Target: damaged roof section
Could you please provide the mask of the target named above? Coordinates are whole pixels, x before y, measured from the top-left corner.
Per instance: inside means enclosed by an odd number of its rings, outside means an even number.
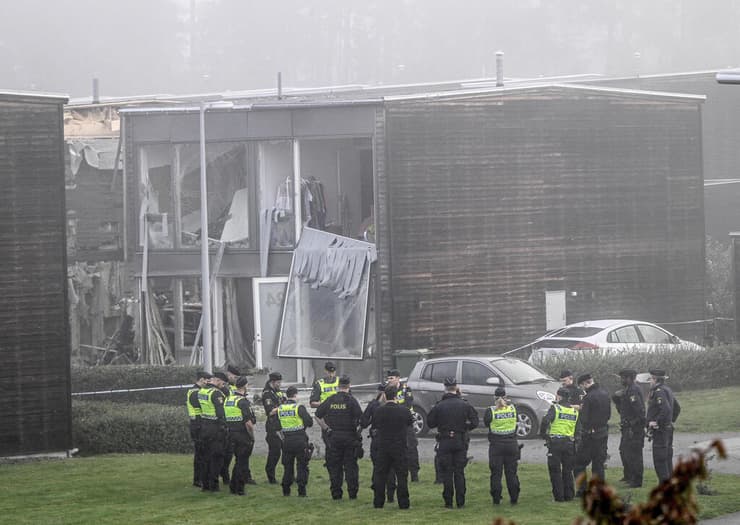
[[[67,162],[65,168],[68,172],[68,176],[71,175],[76,176],[83,160],[91,167],[100,170],[111,170],[116,169],[115,164],[118,151],[119,139],[115,138],[89,138],[87,139],[76,139],[67,141]],[[118,165],[117,169],[122,169],[123,164],[119,154]]]

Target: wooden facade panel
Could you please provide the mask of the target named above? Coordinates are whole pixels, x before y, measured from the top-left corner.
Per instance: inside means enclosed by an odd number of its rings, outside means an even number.
[[[61,451],[71,448],[71,420],[68,329],[67,320],[64,174],[61,99],[13,100],[0,94],[0,182],[4,190],[0,193],[0,286],[4,304],[0,311],[0,383],[14,386],[0,395],[0,406],[4,421],[0,431],[0,452],[4,455]]]
[[[568,322],[604,317],[626,317],[665,322],[700,319],[703,311],[703,227],[700,116],[697,104],[587,94],[583,93],[532,97],[500,95],[494,99],[395,103],[387,106],[388,175],[392,252],[390,271],[393,321],[392,348],[432,348],[438,351],[481,352],[513,348],[545,332],[545,290],[568,289]]]

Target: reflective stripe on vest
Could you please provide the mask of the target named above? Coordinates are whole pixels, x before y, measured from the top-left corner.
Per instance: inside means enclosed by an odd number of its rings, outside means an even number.
[[[196,407],[191,404],[190,397],[193,392],[198,392],[200,389],[200,387],[190,387],[187,392],[186,403],[188,415],[192,421],[201,415],[201,407]]]
[[[283,404],[278,407],[278,416],[283,432],[290,432],[302,430],[305,428],[302,418],[298,414],[298,404]]]
[[[198,394],[198,399],[201,406],[201,418],[209,420],[217,420],[217,416],[215,406],[211,398],[216,389],[213,385],[199,389]]]
[[[554,404],[553,406],[555,410],[555,419],[551,424],[548,433],[551,437],[564,437],[573,438],[575,434],[576,423],[578,418],[578,413],[575,408],[562,406],[558,404]]]
[[[509,405],[502,408],[490,407],[492,414],[492,418],[489,426],[491,433],[499,435],[508,435],[516,433],[517,421],[517,415],[515,407],[513,405]]]
[[[323,402],[334,394],[338,391],[339,382],[339,378],[335,377],[331,383],[324,378],[323,378],[318,381],[320,389],[320,402],[324,403]]]
[[[224,404],[224,408],[225,416],[227,422],[243,422],[243,415],[241,410],[238,406],[238,402],[244,397],[239,394],[230,394],[226,400]]]
[[[396,397],[396,403],[399,405],[406,405],[406,398],[405,396],[407,388],[407,385],[403,384],[398,390]],[[407,408],[413,413],[414,411],[413,406],[407,404]]]

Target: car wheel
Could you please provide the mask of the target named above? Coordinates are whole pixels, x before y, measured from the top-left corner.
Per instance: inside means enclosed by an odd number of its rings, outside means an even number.
[[[412,414],[413,418],[413,427],[414,431],[417,436],[423,436],[427,434],[429,430],[426,420],[427,416],[425,412],[418,405],[413,407],[414,410]]]
[[[536,437],[537,433],[537,421],[532,411],[524,407],[517,407],[517,429],[516,434],[519,439],[530,439]]]

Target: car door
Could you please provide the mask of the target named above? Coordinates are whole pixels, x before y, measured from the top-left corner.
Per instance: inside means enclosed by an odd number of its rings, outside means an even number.
[[[462,362],[459,386],[465,399],[476,409],[482,419],[486,409],[493,404],[496,385],[487,384],[487,380],[492,377],[497,377],[501,382],[501,379],[491,368],[480,362],[464,360]]]
[[[411,385],[414,397],[414,403],[428,413],[432,406],[441,399],[444,392],[444,381],[445,377],[458,377],[458,359],[449,359],[451,360],[432,361],[425,364],[423,368],[416,384]]]
[[[641,338],[636,325],[627,325],[611,330],[607,336],[607,347],[610,352],[619,352],[640,351],[645,350],[645,345]]]
[[[641,335],[643,342],[643,346],[646,351],[654,351],[660,348],[672,348],[673,345],[670,334],[659,328],[654,326],[643,324],[639,324],[637,327]]]

